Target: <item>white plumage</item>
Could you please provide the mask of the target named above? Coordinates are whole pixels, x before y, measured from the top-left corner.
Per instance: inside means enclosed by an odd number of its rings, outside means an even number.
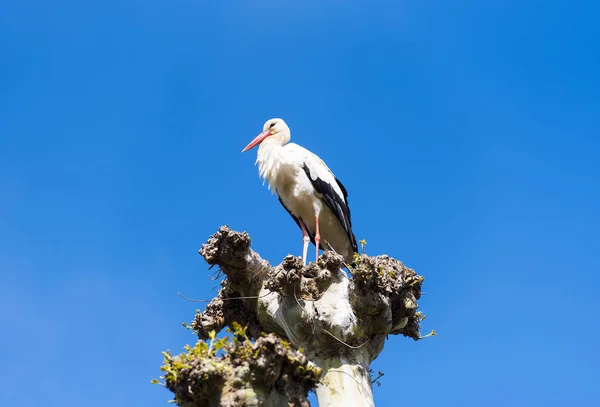
[[[272,192],[277,194],[281,203],[294,219],[303,232],[303,259],[306,265],[308,241],[315,243],[317,258],[320,247],[324,249],[331,249],[342,255],[347,263],[352,263],[354,254],[357,250],[356,240],[352,230],[350,214],[347,199],[347,193],[344,187],[320,158],[308,150],[294,143],[288,143],[290,139],[290,131],[283,119],[271,119],[264,124],[263,130],[242,152],[246,151],[260,144],[256,162],[258,164],[260,176],[267,181]]]

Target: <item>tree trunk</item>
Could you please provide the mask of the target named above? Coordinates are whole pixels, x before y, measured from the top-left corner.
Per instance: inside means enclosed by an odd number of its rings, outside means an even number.
[[[374,407],[372,387],[368,364],[366,360],[361,363],[341,357],[333,357],[325,359],[316,358],[314,362],[323,369],[323,375],[319,384],[314,390],[317,396],[319,407],[328,407],[349,406]]]

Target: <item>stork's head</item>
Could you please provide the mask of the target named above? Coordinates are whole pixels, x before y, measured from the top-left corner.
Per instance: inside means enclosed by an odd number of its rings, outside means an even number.
[[[274,138],[281,142],[282,145],[286,143],[290,140],[290,130],[284,120],[279,118],[274,118],[269,120],[265,123],[263,127],[263,131],[250,142],[241,152],[245,152],[253,148],[262,143],[265,139],[273,137]]]

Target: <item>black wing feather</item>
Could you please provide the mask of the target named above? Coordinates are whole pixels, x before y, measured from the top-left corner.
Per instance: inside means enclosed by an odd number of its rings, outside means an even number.
[[[334,190],[331,185],[319,178],[313,180],[308,166],[304,163],[303,169],[316,191],[321,194],[325,203],[336,216],[344,228],[353,248],[353,252],[358,252],[358,249],[355,236],[352,231],[352,225],[349,205],[347,203],[348,194],[346,189],[338,179],[334,177],[343,194],[343,198],[338,195]]]

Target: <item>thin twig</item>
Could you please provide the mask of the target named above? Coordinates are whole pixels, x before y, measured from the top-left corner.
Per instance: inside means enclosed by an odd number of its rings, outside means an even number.
[[[358,346],[354,346],[350,345],[337,337],[326,329],[322,327],[320,328],[332,337],[344,345],[352,349],[358,349],[362,347],[369,342],[370,339],[368,339],[360,345]]]
[[[223,273],[221,269],[220,269],[216,272],[218,273],[214,276],[210,276],[211,280],[215,281],[220,278],[222,277]]]
[[[265,294],[260,296],[244,296],[236,297],[220,298],[216,298],[219,300],[224,301],[240,299],[257,299],[265,297],[268,295],[272,294],[272,292],[269,292]],[[188,301],[192,302],[203,303],[210,302],[214,300],[194,299],[192,299],[178,292],[177,294],[181,297]]]
[[[378,375],[376,378],[372,380],[371,384],[375,384],[373,383],[377,382],[379,387],[381,385],[380,382],[377,381],[384,376],[384,373],[380,371],[379,370]]]

